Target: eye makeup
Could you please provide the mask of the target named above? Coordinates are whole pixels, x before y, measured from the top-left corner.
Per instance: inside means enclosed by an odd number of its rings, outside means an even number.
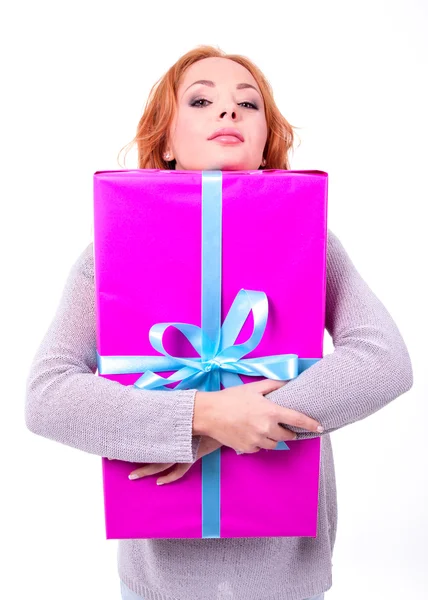
[[[189,106],[202,108],[205,106],[201,104],[196,104],[199,102],[208,102],[208,104],[212,104],[212,102],[203,97],[195,97],[197,98],[192,98],[189,102]],[[242,105],[244,104],[249,105],[245,108],[249,108],[253,110],[258,110],[258,106],[255,102],[245,101],[241,101],[243,102],[238,102],[238,105]]]

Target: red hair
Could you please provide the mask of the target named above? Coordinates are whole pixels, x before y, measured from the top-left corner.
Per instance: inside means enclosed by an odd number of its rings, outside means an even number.
[[[175,160],[169,163],[162,158],[166,147],[168,134],[175,112],[177,104],[176,99],[178,87],[182,76],[188,67],[201,59],[213,57],[219,57],[232,60],[240,64],[250,72],[258,84],[264,101],[268,135],[264,151],[264,157],[266,161],[265,169],[289,169],[288,154],[292,147],[294,138],[293,128],[283,116],[276,105],[270,84],[258,67],[247,58],[241,55],[227,54],[219,49],[212,46],[203,45],[196,48],[183,55],[154,85],[151,90],[142,116],[138,124],[136,136],[126,148],[130,149],[136,143],[138,148],[138,168],[142,169],[147,168],[174,169]]]

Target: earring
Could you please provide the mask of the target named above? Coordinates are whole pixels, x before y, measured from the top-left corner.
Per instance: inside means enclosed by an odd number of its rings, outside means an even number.
[[[170,154],[169,153],[165,153],[164,156],[164,158],[167,162],[170,158]]]
[[[262,166],[265,166],[267,162],[265,158],[263,158],[262,161]]]

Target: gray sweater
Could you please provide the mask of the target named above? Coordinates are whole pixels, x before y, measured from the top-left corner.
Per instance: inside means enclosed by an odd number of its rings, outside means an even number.
[[[395,323],[384,306],[360,276],[337,237],[328,229],[327,257],[326,328],[333,340],[334,350],[298,377],[266,397],[278,404],[297,410],[317,419],[326,430],[322,436],[318,526],[317,537],[162,540],[127,539],[118,541],[118,573],[124,583],[147,600],[301,600],[328,590],[332,583],[332,556],[337,524],[336,486],[330,435],[332,431],[367,417],[410,389],[413,382],[412,366],[406,346]],[[195,459],[199,439],[191,434],[195,390],[173,391],[144,391],[96,376],[96,340],[93,249],[92,242],[81,254],[71,269],[57,312],[34,358],[27,380],[26,425],[34,433],[93,454],[133,462],[189,462]],[[315,435],[290,426],[302,439]]]

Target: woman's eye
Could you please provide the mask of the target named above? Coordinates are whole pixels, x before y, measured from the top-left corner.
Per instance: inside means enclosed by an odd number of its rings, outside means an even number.
[[[213,103],[204,98],[200,98],[195,100],[189,105],[196,107],[203,107]],[[247,105],[246,108],[248,107],[249,108],[258,110],[258,108],[254,103],[248,102],[241,102],[243,103],[239,103],[239,105]],[[206,103],[208,104],[203,104]]]
[[[240,103],[240,105],[246,104],[247,105],[253,109],[257,109],[257,106],[254,104],[250,102],[242,102],[244,103]]]
[[[199,104],[205,102],[210,103],[209,101],[203,98],[199,98],[201,99],[197,99],[191,103],[191,106],[202,107],[207,105],[201,104]]]

